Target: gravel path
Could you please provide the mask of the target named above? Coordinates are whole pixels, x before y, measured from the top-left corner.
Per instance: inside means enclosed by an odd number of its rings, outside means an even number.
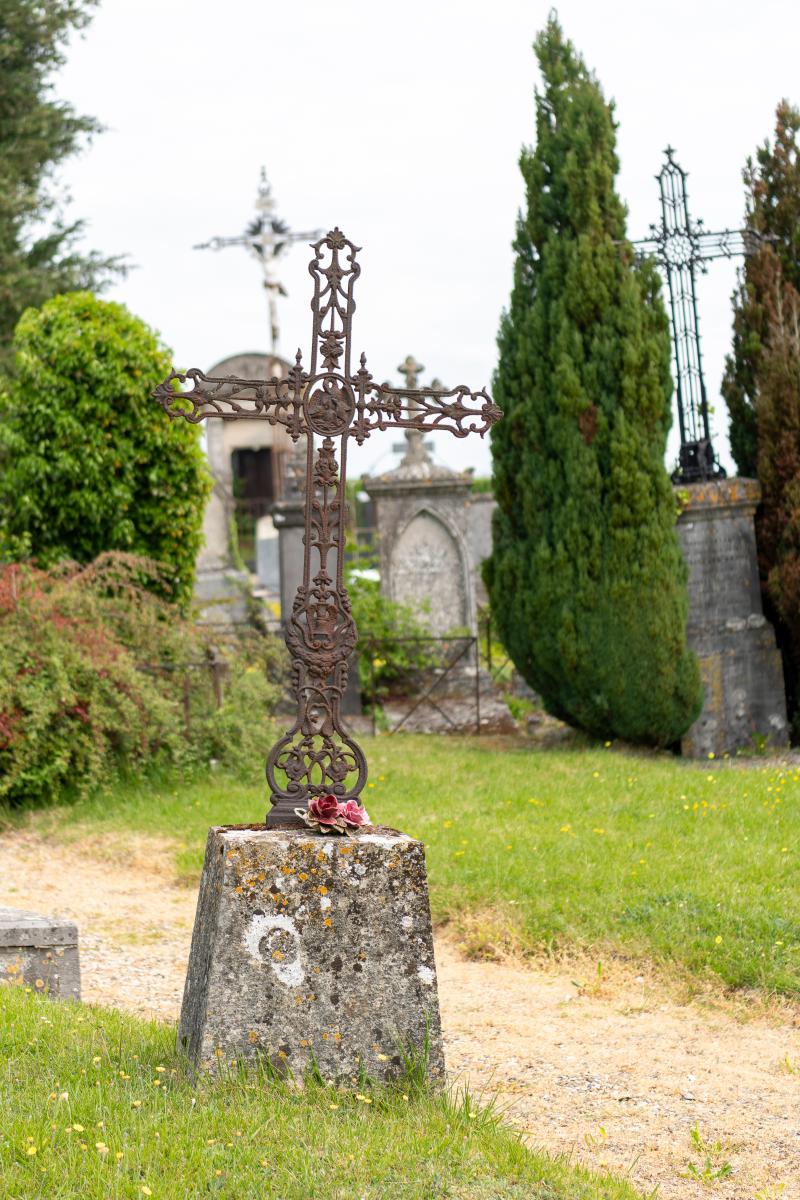
[[[492,1096],[537,1146],[628,1177],[646,1195],[656,1187],[662,1200],[687,1200],[709,1194],[709,1185],[685,1175],[690,1161],[702,1172],[705,1156],[692,1148],[691,1131],[696,1124],[707,1144],[722,1143],[711,1155],[711,1171],[730,1163],[732,1173],[712,1184],[713,1193],[724,1200],[800,1200],[800,1008],[770,1020],[758,1015],[744,1022],[724,1012],[676,1003],[654,980],[613,972],[596,995],[581,993],[565,971],[465,961],[451,942],[441,936],[437,942],[440,994],[449,1070],[455,1077]],[[84,1000],[172,1020],[178,1015],[197,896],[173,879],[171,848],[156,840],[92,837],[66,844],[28,831],[0,838],[0,903],[74,918],[80,926]]]

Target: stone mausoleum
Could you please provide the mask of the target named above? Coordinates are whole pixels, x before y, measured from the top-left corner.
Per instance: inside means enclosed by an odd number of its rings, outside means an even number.
[[[207,421],[207,460],[215,483],[204,515],[203,532],[205,541],[197,562],[196,596],[205,622],[225,624],[243,619],[243,588],[251,584],[250,573],[256,575],[268,599],[279,595],[278,541],[271,514],[274,503],[283,495],[287,460],[293,445],[285,429],[262,420]],[[260,379],[286,376],[289,364],[275,354],[254,353],[237,354],[218,362],[208,371],[208,375]],[[237,557],[245,563],[246,573],[237,568]],[[234,552],[233,537],[238,544],[238,557]]]

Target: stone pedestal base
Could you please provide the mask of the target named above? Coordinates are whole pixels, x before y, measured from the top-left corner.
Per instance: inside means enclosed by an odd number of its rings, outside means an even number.
[[[30,987],[33,991],[61,999],[80,999],[80,977],[77,927],[71,922],[18,909],[0,907],[0,981]]]
[[[772,627],[761,614],[753,614],[746,620],[730,620],[710,638],[691,643],[698,658],[705,691],[704,710],[681,741],[682,755],[706,759],[709,754],[732,753],[739,749],[756,749],[762,739],[773,747],[787,746],[787,728],[782,663]]]
[[[362,1068],[372,1079],[388,1080],[403,1067],[397,1043],[421,1049],[428,1038],[430,1073],[441,1076],[444,1066],[423,844],[391,830],[368,830],[351,837],[318,835],[301,830],[234,827],[213,827],[209,833],[180,1022],[179,1040],[198,1069],[212,1071],[221,1063],[262,1057],[300,1079],[315,1062],[326,1079],[356,1083]]]
[[[782,665],[773,630],[762,613],[753,518],[760,496],[759,484],[753,480],[737,478],[679,487],[683,508],[677,529],[689,571],[689,601],[688,640],[699,661],[705,689],[705,702],[701,715],[681,741],[682,753],[693,758],[755,748],[761,739],[775,748],[787,746],[788,732]]]

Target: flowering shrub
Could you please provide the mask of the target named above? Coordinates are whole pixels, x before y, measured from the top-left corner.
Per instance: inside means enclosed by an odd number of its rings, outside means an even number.
[[[45,571],[23,564],[0,565],[0,799],[12,803],[56,802],[69,794],[85,792],[120,769],[134,769],[157,761],[179,763],[208,761],[212,756],[236,766],[244,756],[262,757],[270,736],[264,725],[278,695],[278,686],[268,680],[264,667],[263,639],[245,640],[228,654],[228,678],[223,705],[217,709],[208,671],[198,671],[210,654],[207,636],[181,617],[175,607],[153,593],[154,584],[166,586],[156,564],[123,554],[106,554],[84,568],[72,564]],[[256,729],[260,737],[260,750],[253,745]]]
[[[441,665],[441,656],[432,642],[425,640],[430,631],[424,620],[425,612],[420,613],[409,605],[390,600],[380,592],[380,574],[375,569],[358,566],[347,569],[346,580],[353,614],[358,630],[358,659],[359,681],[364,703],[370,703],[373,693],[379,700],[404,689],[416,673]]]

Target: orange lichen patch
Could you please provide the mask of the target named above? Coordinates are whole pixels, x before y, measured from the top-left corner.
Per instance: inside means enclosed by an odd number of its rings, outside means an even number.
[[[319,894],[323,896],[328,894],[328,888],[323,885],[319,885],[318,890]]]
[[[331,918],[325,918],[323,922],[324,926],[328,927],[332,927],[332,922]]]
[[[309,877],[307,873],[303,872],[300,872],[298,876],[299,880],[303,881],[303,882],[307,881]]]

